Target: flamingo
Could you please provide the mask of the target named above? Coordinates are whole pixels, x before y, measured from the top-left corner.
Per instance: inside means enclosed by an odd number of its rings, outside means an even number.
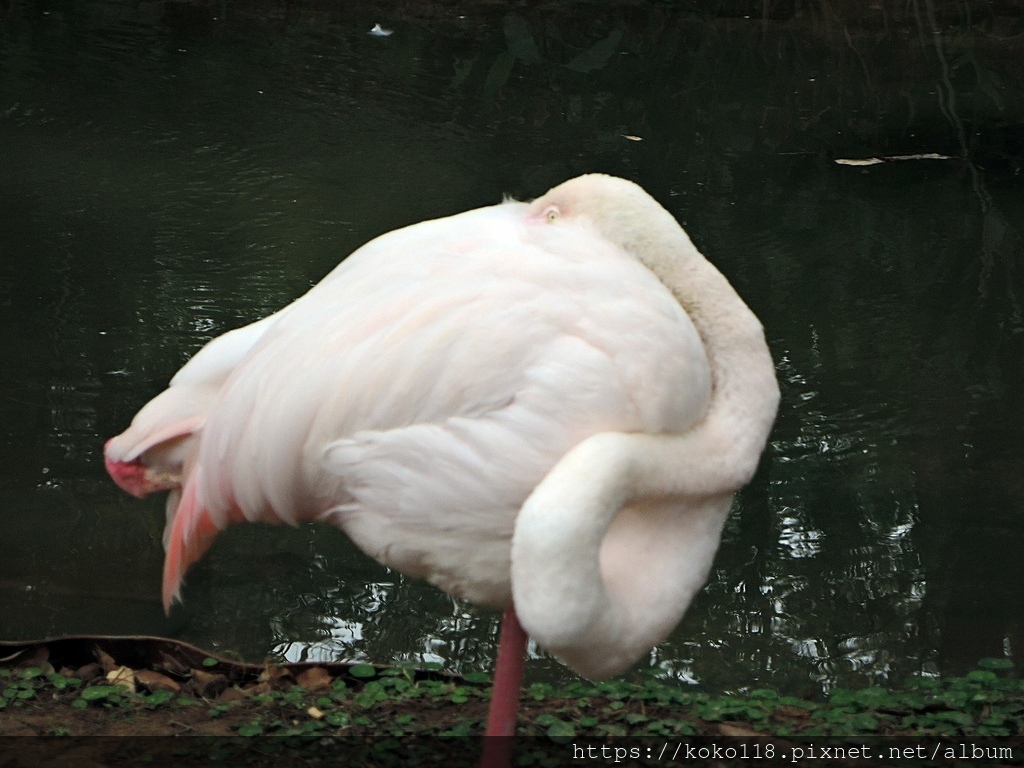
[[[566,181],[530,203],[511,201],[417,224],[382,235],[356,250],[304,296],[269,317],[214,339],[197,353],[105,448],[106,468],[118,486],[137,496],[168,489],[162,600],[166,612],[180,596],[184,574],[229,524],[326,522],[340,527],[368,556],[407,575],[425,579],[455,597],[504,610],[487,735],[513,735],[527,636],[580,675],[597,680],[620,674],[646,654],[676,626],[708,575],[734,495],[754,474],[778,408],[779,390],[762,326],[722,274],[698,251],[676,220],[638,185],[618,177],[590,174]]]

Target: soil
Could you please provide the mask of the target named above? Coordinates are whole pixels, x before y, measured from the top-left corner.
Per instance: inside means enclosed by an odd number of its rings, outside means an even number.
[[[318,664],[251,665],[221,658],[184,643],[156,637],[121,638],[82,636],[22,643],[0,643],[0,768],[58,767],[93,768],[171,761],[177,766],[195,765],[477,765],[484,746],[494,766],[503,766],[512,747],[510,739],[481,739],[490,691],[487,681],[472,681],[438,672],[362,665]],[[585,744],[610,745],[614,739],[631,739],[632,748],[652,753],[666,749],[666,740],[625,724],[685,722],[696,726],[695,738],[738,737],[762,741],[768,737],[740,724],[680,721],[678,707],[623,695],[612,686],[606,695],[563,697],[527,690],[520,699],[519,732],[514,749],[518,765],[559,765],[571,762],[569,750]],[[565,727],[573,722],[597,725],[596,713],[611,712],[619,725],[607,725],[600,741],[579,738]],[[795,709],[785,717],[801,716]]]
[[[898,754],[898,765],[931,765],[958,762],[980,765],[1024,765],[1024,686],[1005,660],[995,660],[962,678],[923,679],[902,693],[875,688],[834,692],[828,702],[807,702],[764,689],[737,696],[713,696],[657,681],[645,686],[621,681],[570,685],[560,692],[537,684],[521,692],[517,739],[481,738],[491,689],[484,675],[470,680],[435,671],[359,664],[246,664],[214,656],[201,649],[165,638],[82,636],[21,643],[0,642],[0,768],[109,768],[169,763],[180,766],[402,766],[425,765],[504,768],[513,754],[516,765],[549,767],[596,760],[618,766],[684,764],[749,767],[751,758],[762,764],[868,767],[895,763],[879,756]]]

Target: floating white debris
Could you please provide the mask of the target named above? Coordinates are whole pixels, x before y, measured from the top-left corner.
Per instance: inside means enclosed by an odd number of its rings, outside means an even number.
[[[855,166],[867,166],[885,163],[912,160],[953,160],[958,158],[937,153],[926,153],[922,154],[916,154],[889,156],[855,159],[840,158],[835,160],[836,164]]]
[[[638,142],[643,140],[642,137],[634,135],[623,134],[622,137],[628,140],[632,141],[636,141]]]
[[[393,34],[393,30],[384,28],[378,23],[373,26],[373,27],[368,34],[372,36],[379,37],[388,37]]]

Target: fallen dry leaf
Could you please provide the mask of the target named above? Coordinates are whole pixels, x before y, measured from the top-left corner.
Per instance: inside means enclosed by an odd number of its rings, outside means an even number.
[[[247,691],[235,686],[230,686],[223,691],[218,697],[218,701],[227,703],[228,702],[243,700],[249,696],[259,693],[266,693],[269,688],[267,690],[257,691],[250,689]],[[253,685],[253,688],[258,687]]]
[[[212,673],[199,669],[193,669],[191,678],[184,687],[187,691],[203,698],[216,698],[230,685],[226,676],[216,673]]]
[[[103,675],[103,667],[98,663],[94,662],[89,664],[84,665],[75,670],[74,675],[85,682],[90,682]]]
[[[313,692],[325,689],[330,687],[332,683],[331,675],[322,667],[316,666],[305,670],[298,675],[296,682],[300,686],[308,691]]]
[[[161,660],[159,664],[154,665],[157,669],[161,669],[169,674],[181,677],[187,677],[190,673],[190,667],[179,660],[166,653],[161,653]]]
[[[108,673],[120,666],[117,663],[111,655],[106,652],[97,645],[94,648],[94,655],[97,660],[102,666],[104,673]]]
[[[108,683],[123,688],[132,694],[136,691],[134,671],[127,667],[123,666],[119,666],[107,672],[106,677]]]
[[[280,667],[267,665],[261,672],[259,678],[260,682],[267,682],[276,688],[287,687],[295,683],[295,678],[288,669]]]
[[[171,678],[158,672],[150,670],[137,670],[135,673],[135,679],[137,683],[151,692],[162,691],[168,691],[176,693],[180,691],[181,685]]]

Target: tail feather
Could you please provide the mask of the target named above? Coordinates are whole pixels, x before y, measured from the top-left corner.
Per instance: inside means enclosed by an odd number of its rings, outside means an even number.
[[[189,566],[201,558],[211,545],[221,529],[208,510],[198,503],[198,485],[202,469],[196,469],[187,479],[165,544],[166,550],[163,577],[162,599],[165,612],[169,614],[173,601],[181,601],[180,592],[184,576]]]

